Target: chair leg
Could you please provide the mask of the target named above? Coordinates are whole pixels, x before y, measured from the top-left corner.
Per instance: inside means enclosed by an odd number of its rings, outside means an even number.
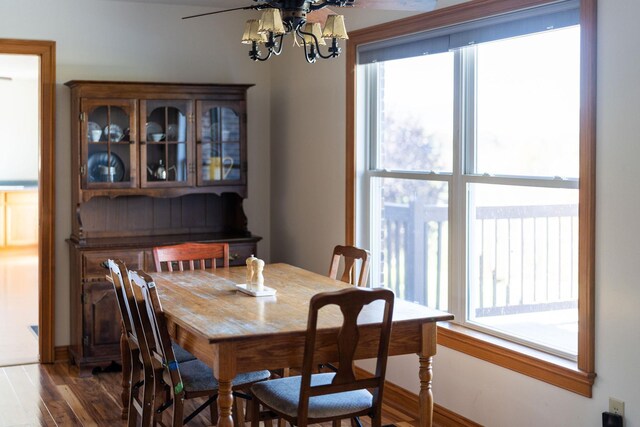
[[[214,400],[209,406],[211,423],[213,426],[217,425],[218,417],[218,413],[217,400]]]
[[[143,398],[141,403],[142,413],[142,427],[146,427],[151,426],[153,419],[154,385],[154,381],[153,374],[147,371],[145,374],[143,389]]]
[[[377,416],[371,417],[371,426],[374,427],[381,427],[381,414],[377,414]]]
[[[180,395],[174,395],[173,404],[173,420],[172,427],[182,427],[183,425],[184,403],[184,399],[182,394]]]
[[[233,419],[235,427],[242,427],[245,423],[244,406],[241,398],[234,397],[233,410]]]
[[[333,420],[332,423],[332,427],[340,427],[341,425],[341,420]]]
[[[152,408],[153,416],[153,426],[163,425],[163,413],[161,409],[166,402],[170,399],[170,394],[166,386],[159,378],[162,378],[162,371],[157,371],[154,378],[159,379],[154,381],[154,395]]]
[[[259,427],[260,417],[260,404],[257,398],[254,396],[252,400],[247,403],[251,405],[251,427]]]
[[[130,377],[128,402],[127,427],[135,427],[137,424],[137,411],[133,402],[136,396],[139,392],[140,387],[134,387],[135,384],[140,380],[141,372],[141,366],[136,359],[134,360],[131,367],[130,372]],[[143,385],[141,387],[144,387],[144,383]]]

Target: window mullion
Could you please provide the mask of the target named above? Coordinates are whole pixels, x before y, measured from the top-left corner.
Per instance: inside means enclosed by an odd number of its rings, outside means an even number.
[[[459,285],[460,293],[459,303],[461,307],[457,318],[460,323],[467,324],[467,311],[470,303],[470,299],[474,297],[469,286],[471,282],[469,275],[475,270],[469,255],[469,248],[474,244],[473,237],[469,231],[470,220],[468,207],[473,205],[469,199],[472,195],[468,190],[468,175],[476,172],[477,167],[477,67],[476,46],[460,49],[461,63],[461,96],[463,120],[461,125],[464,130],[459,146],[460,152],[464,154],[461,164],[460,182],[458,188],[459,208],[457,212],[458,216],[458,225],[461,234],[458,241],[461,246],[458,253],[460,281]]]
[[[466,319],[468,273],[473,270],[467,263],[468,255],[467,246],[473,243],[469,241],[468,233],[466,175],[475,171],[476,157],[475,152],[476,130],[476,70],[475,47],[458,49],[455,53],[454,130],[454,159],[453,184],[450,189],[450,233],[452,244],[450,248],[450,275],[451,279],[450,288],[450,306],[458,322],[465,323]]]
[[[464,318],[464,296],[465,292],[464,263],[459,260],[464,260],[465,244],[464,215],[461,215],[464,204],[462,181],[462,173],[464,169],[463,141],[465,133],[464,122],[465,115],[464,104],[463,58],[461,50],[456,50],[454,58],[454,89],[453,152],[453,166],[451,184],[449,188],[449,234],[451,243],[449,249],[449,310],[455,315],[456,319]]]

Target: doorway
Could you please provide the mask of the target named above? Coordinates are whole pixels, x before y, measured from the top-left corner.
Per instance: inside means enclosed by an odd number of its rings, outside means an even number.
[[[39,57],[35,55],[0,54],[0,251],[3,255],[0,259],[0,324],[4,325],[0,330],[0,366],[39,362],[38,338],[39,333],[38,314],[38,199],[39,137]]]
[[[26,330],[37,343],[37,352],[27,344],[21,331],[1,339],[10,347],[8,358],[0,363],[8,364],[38,361],[48,363],[55,361],[54,332],[54,313],[55,299],[54,284],[55,260],[54,256],[55,164],[54,152],[55,42],[46,41],[0,39],[0,85],[4,85],[0,103],[8,102],[9,106],[0,106],[0,114],[7,118],[30,103],[29,112],[0,122],[0,229],[1,273],[0,291],[5,311],[0,320],[6,325]],[[23,118],[25,114],[35,117],[35,123]],[[30,89],[26,89],[28,80],[33,80]],[[37,312],[28,312],[31,306]],[[17,132],[22,125],[24,132]],[[25,73],[31,73],[31,77],[26,77]]]

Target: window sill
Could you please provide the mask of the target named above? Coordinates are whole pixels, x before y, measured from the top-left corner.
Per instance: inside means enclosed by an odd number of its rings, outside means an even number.
[[[596,374],[578,370],[577,363],[498,338],[448,322],[440,322],[438,326],[438,344],[522,374],[587,397],[592,397],[592,387]]]

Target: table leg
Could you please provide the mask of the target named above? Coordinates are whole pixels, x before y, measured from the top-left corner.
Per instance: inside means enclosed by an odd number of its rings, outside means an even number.
[[[420,410],[420,427],[431,427],[433,420],[433,402],[432,381],[433,377],[432,364],[432,358],[436,353],[437,330],[435,323],[427,323],[422,326],[422,350],[419,356],[419,368],[420,390],[419,396]]]
[[[214,354],[215,354],[213,370],[217,377],[219,385],[218,398],[218,418],[217,427],[233,427],[232,409],[233,405],[232,385],[231,382],[236,374],[236,363],[233,343],[227,343],[225,344],[220,344],[214,347]]]
[[[121,398],[123,406],[121,417],[123,419],[127,419],[128,413],[129,398],[131,390],[131,369],[130,350],[127,337],[125,336],[124,327],[122,327],[122,331],[120,341],[121,360],[122,368],[122,387]]]

